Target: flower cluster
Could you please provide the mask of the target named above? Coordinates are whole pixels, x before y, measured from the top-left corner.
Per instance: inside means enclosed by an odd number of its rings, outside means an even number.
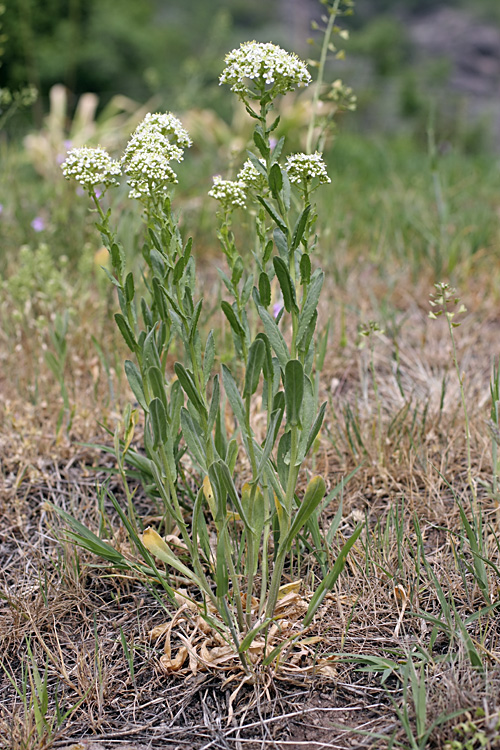
[[[313,154],[297,153],[292,155],[287,158],[286,169],[291,183],[299,184],[303,181],[307,183],[314,178],[318,178],[320,183],[330,183],[331,181],[327,173],[325,164],[321,153],[316,152]]]
[[[187,132],[177,118],[170,113],[154,114],[149,113],[136,129],[126,148],[122,161],[123,169],[129,178],[128,183],[131,189],[128,197],[135,198],[149,197],[158,192],[167,192],[169,184],[178,182],[177,176],[170,164],[171,161],[182,161],[184,153],[184,148],[191,146],[192,142]]]
[[[311,76],[307,69],[306,64],[294,54],[288,53],[278,46],[271,43],[258,43],[253,41],[241,44],[239,49],[235,49],[226,55],[225,61],[226,66],[219,80],[220,84],[227,83],[231,85],[231,90],[244,98],[248,95],[253,96],[268,85],[268,93],[274,96],[293,90],[295,86],[307,86],[311,81]],[[254,81],[259,91],[250,91],[247,84],[248,80]]]
[[[235,181],[225,180],[219,175],[213,176],[213,186],[208,195],[219,201],[225,210],[229,211],[236,207],[246,208],[246,200],[245,183],[241,181]]]
[[[121,169],[119,163],[113,160],[103,148],[80,147],[71,149],[61,167],[64,175],[68,180],[72,178],[76,180],[87,191],[93,190],[98,185],[102,185],[106,188],[111,185],[118,184],[117,177],[121,175]]]
[[[261,173],[249,159],[244,164],[237,176],[237,181],[243,183],[247,189],[253,189],[261,192],[267,189],[268,185],[266,176]],[[265,160],[262,158],[259,160],[265,168]]]

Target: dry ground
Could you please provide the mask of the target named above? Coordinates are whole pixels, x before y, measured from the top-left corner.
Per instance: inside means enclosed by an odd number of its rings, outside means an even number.
[[[441,748],[450,740],[472,738],[470,748],[480,747],[479,730],[488,748],[500,747],[497,719],[500,702],[500,616],[497,610],[467,626],[485,667],[483,673],[471,666],[463,641],[433,628],[429,618],[443,616],[435,587],[416,559],[415,516],[419,518],[427,561],[464,620],[486,603],[458,557],[459,512],[452,490],[469,507],[464,418],[445,322],[427,319],[430,281],[411,282],[403,277],[391,290],[367,268],[350,276],[346,289],[332,289],[332,304],[321,312],[332,317],[332,332],[321,389],[331,403],[315,470],[323,473],[331,487],[357,465],[361,468],[345,488],[340,536],[347,538],[362,517],[367,521],[362,543],[358,543],[340,580],[308,635],[317,637],[312,657],[310,648],[290,655],[288,671],[257,669],[254,684],[243,684],[241,675],[197,666],[174,675],[163,674],[158,663],[163,647],[148,636],[153,627],[169,621],[172,611],[159,593],[138,580],[95,566],[100,562],[64,541],[61,524],[46,501],[61,506],[97,532],[104,519],[97,502],[96,483],[103,483],[114,460],[108,455],[80,444],[107,442],[98,420],[113,426],[119,414],[119,402],[110,402],[99,365],[81,344],[69,376],[77,382],[76,417],[69,437],[54,438],[59,392],[50,386],[48,374],[40,378],[38,404],[28,404],[22,393],[30,378],[18,353],[5,350],[1,403],[3,413],[0,452],[3,480],[0,499],[0,747],[11,750],[78,747],[86,750],[159,748],[301,749],[388,747],[391,740],[410,748],[398,711],[406,705],[411,725],[415,731],[415,710],[410,690],[405,696],[400,674],[392,670],[382,686],[380,673],[358,671],[366,656],[386,657],[401,663],[408,652],[432,654],[425,668],[428,727],[437,716],[461,709],[469,711],[434,728],[426,746]],[[469,311],[456,334],[471,423],[472,470],[488,530],[486,543],[491,560],[500,568],[498,506],[478,480],[491,482],[491,437],[488,429],[490,368],[500,353],[498,295],[487,275],[460,291]],[[378,402],[370,369],[369,350],[356,347],[356,322],[379,319],[386,333],[375,340],[374,355]],[[32,699],[36,675],[47,676],[49,730],[37,725]],[[126,538],[110,508],[103,508],[118,545]],[[459,735],[452,727],[469,719],[477,721],[477,734]],[[137,497],[138,514],[144,518],[155,513],[140,490]],[[330,657],[332,667],[328,675],[315,675],[314,662]],[[489,569],[491,598],[499,600],[500,578]],[[172,637],[174,650],[186,634],[182,624]],[[339,653],[360,655],[357,664],[331,656]],[[325,513],[325,527],[337,509],[337,502]],[[116,384],[122,404],[128,399],[124,387]],[[27,692],[26,706],[11,682]],[[124,651],[124,642],[134,662],[133,675]],[[69,710],[66,720],[56,720],[56,695],[61,716]],[[112,477],[112,486],[120,498],[120,483]],[[344,335],[341,308],[347,315]],[[311,573],[304,582],[306,596]]]

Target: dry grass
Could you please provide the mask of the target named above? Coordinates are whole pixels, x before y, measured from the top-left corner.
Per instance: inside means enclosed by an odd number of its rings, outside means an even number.
[[[161,643],[151,641],[150,629],[170,620],[171,608],[148,583],[98,566],[100,562],[65,542],[60,522],[47,503],[62,507],[97,532],[102,521],[95,486],[107,478],[114,459],[78,444],[106,440],[96,423],[105,419],[112,426],[127,395],[115,374],[116,403],[112,403],[98,361],[79,344],[77,362],[76,415],[69,439],[54,434],[59,392],[42,373],[38,406],[27,405],[9,374],[26,366],[6,350],[0,447],[3,482],[0,499],[0,639],[0,747],[11,750],[44,750],[52,747],[125,748],[276,748],[282,750],[360,747],[411,746],[400,717],[405,695],[403,673],[396,668],[408,653],[427,658],[424,665],[428,726],[439,716],[467,708],[490,748],[500,747],[497,724],[500,688],[500,618],[497,610],[466,625],[484,667],[484,673],[472,666],[461,634],[433,628],[432,617],[444,618],[435,582],[419,558],[414,518],[419,520],[426,560],[462,621],[485,606],[484,597],[461,559],[469,560],[456,535],[461,529],[456,497],[469,508],[463,414],[444,321],[427,320],[428,279],[416,287],[402,277],[392,291],[366,269],[350,275],[345,289],[334,289],[322,312],[332,318],[332,335],[321,387],[331,406],[315,464],[331,486],[357,465],[360,469],[344,490],[341,536],[347,538],[360,518],[368,520],[364,534],[350,555],[347,568],[308,635],[315,636],[315,661],[340,653],[354,655],[353,661],[334,658],[335,675],[311,675],[310,651],[293,653],[294,672],[256,671],[254,684],[243,684],[239,675],[196,667],[167,677],[160,669]],[[472,428],[472,469],[475,480],[491,481],[490,437],[486,425],[489,414],[489,382],[493,357],[498,350],[498,317],[491,279],[486,276],[462,292],[470,313],[456,333]],[[500,568],[498,504],[477,484],[483,510],[488,558]],[[373,387],[368,351],[356,348],[356,323],[377,318],[387,332],[375,341],[374,358],[379,404]],[[35,666],[47,679],[47,725],[37,727],[33,702]],[[451,727],[469,719],[456,717],[434,728],[426,746],[440,748],[460,736]],[[396,665],[381,685],[381,673],[358,671],[371,657],[392,659]],[[110,507],[103,508],[116,544],[125,545],[126,537]],[[137,496],[138,513],[142,518],[156,513],[140,490]],[[314,568],[314,561],[304,558],[300,572],[307,590]],[[489,568],[492,601],[499,600],[500,578]],[[172,651],[190,634],[182,625],[172,635]],[[8,676],[19,686],[27,685],[26,707]],[[415,728],[415,707],[406,693],[410,724]],[[69,715],[57,726],[56,695],[60,713]],[[338,506],[326,510],[325,528]],[[124,651],[124,642],[133,660],[133,674]],[[120,484],[112,478],[113,491],[120,497]],[[339,310],[347,309],[345,331]],[[486,715],[474,719],[478,707]],[[293,581],[299,571],[287,571]]]

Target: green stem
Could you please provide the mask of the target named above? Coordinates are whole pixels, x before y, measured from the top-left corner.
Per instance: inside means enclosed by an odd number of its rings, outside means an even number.
[[[321,88],[323,83],[325,66],[332,33],[336,17],[337,16],[341,0],[336,0],[329,11],[330,15],[324,37],[320,57],[318,71],[318,76],[315,85],[312,106],[312,115],[309,123],[306,144],[306,153],[310,154],[312,151],[312,143],[317,116],[318,105],[321,92]]]
[[[445,305],[445,312],[448,324],[452,345],[453,361],[459,382],[462,407],[464,415],[467,459],[467,473],[468,481],[471,491],[474,511],[477,516],[478,508],[476,488],[473,480],[472,473],[470,426],[463,383],[463,379],[460,373],[452,323]]]
[[[272,617],[278,597],[279,589],[286,555],[286,551],[283,542],[286,537],[291,525],[291,515],[298,473],[298,467],[296,467],[298,452],[298,426],[291,426],[291,442],[289,471],[286,490],[285,501],[286,525],[285,529],[280,529],[280,539],[278,553],[275,562],[269,592],[266,610],[266,617]]]

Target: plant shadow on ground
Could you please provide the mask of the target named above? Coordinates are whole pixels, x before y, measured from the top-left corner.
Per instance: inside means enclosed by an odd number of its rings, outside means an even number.
[[[291,646],[284,670],[257,671],[252,685],[223,664],[206,664],[199,656],[203,637],[183,621],[170,637],[172,660],[186,644],[197,647],[176,674],[165,674],[161,662],[166,640],[153,640],[150,631],[171,621],[172,607],[149,583],[96,565],[96,559],[62,540],[61,525],[48,503],[63,507],[128,555],[127,537],[112,507],[101,504],[96,487],[108,481],[119,500],[125,502],[110,456],[54,437],[54,414],[33,422],[34,408],[5,394],[1,456],[4,479],[1,508],[1,603],[0,748],[66,747],[81,741],[83,747],[225,748],[430,747],[498,747],[499,642],[500,622],[497,609],[475,619],[473,615],[486,606],[461,524],[457,499],[468,508],[467,460],[459,388],[455,382],[444,323],[427,320],[427,280],[417,288],[401,279],[394,294],[373,276],[372,299],[387,298],[391,313],[370,354],[357,347],[356,322],[374,312],[368,305],[366,270],[350,273],[347,287],[334,289],[321,315],[334,321],[322,388],[331,408],[314,462],[333,487],[344,474],[361,466],[344,489],[340,537],[347,538],[364,517],[367,529],[352,551],[345,570],[302,641]],[[470,411],[473,474],[487,483],[491,481],[490,436],[487,429],[491,353],[496,347],[496,305],[471,295],[466,299],[470,312],[457,337]],[[105,378],[97,395],[91,375],[80,387],[72,435],[80,442],[96,442],[95,422],[102,418]],[[497,502],[478,484],[489,559],[498,566]],[[138,516],[147,524],[158,511],[139,487],[135,498]],[[314,558],[303,550],[304,592],[316,570]],[[358,312],[341,325],[340,308],[350,299],[360,299]],[[404,667],[410,663],[423,678],[425,705],[418,701],[418,687]],[[491,605],[498,601],[499,580],[489,568]],[[338,499],[323,512],[326,531],[338,509]],[[315,673],[314,664],[330,660],[329,674]],[[285,580],[297,580],[297,569],[287,570]],[[400,328],[396,339],[391,333],[390,321]]]

